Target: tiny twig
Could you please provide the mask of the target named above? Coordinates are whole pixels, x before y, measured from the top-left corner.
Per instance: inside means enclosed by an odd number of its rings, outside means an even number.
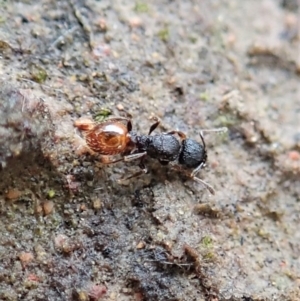
[[[64,40],[64,38],[70,34],[71,34],[79,27],[75,26],[67,30],[61,35],[50,45],[49,50],[53,49],[55,46]]]
[[[192,264],[190,263],[183,263],[171,262],[167,261],[153,260],[146,260],[143,262],[154,262],[162,264],[171,265],[182,266],[192,266]]]
[[[64,92],[62,90],[54,88],[48,85],[38,83],[32,80],[25,78],[21,77],[23,78],[20,78],[20,80],[34,84],[44,88],[50,89],[52,90],[63,94]]]
[[[70,4],[73,10],[74,15],[80,25],[83,29],[88,38],[88,40],[89,46],[91,50],[94,48],[94,42],[92,29],[88,22],[82,14],[76,5],[73,0],[70,0]]]

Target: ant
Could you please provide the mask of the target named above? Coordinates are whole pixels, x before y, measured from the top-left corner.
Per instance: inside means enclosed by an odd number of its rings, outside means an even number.
[[[195,181],[202,184],[208,189],[211,194],[214,194],[214,189],[207,183],[195,175],[204,167],[207,160],[207,152],[205,143],[202,132],[200,132],[201,144],[197,141],[186,137],[183,132],[174,130],[169,132],[151,135],[153,131],[157,128],[160,122],[156,118],[149,130],[148,135],[141,135],[132,130],[132,124],[131,119],[123,117],[115,117],[107,120],[101,123],[97,123],[86,120],[79,120],[75,122],[75,126],[85,132],[85,140],[90,149],[97,153],[110,156],[120,154],[123,158],[115,160],[109,158],[102,162],[108,164],[114,163],[122,161],[129,162],[135,160],[140,159],[139,166],[142,170],[125,179],[129,179],[147,172],[147,169],[144,163],[145,158],[148,156],[159,161],[162,165],[166,165],[171,162],[177,162],[174,168],[182,172]],[[207,130],[208,131],[224,131],[226,128]],[[186,169],[193,169],[189,174]],[[179,139],[174,136],[178,135]]]

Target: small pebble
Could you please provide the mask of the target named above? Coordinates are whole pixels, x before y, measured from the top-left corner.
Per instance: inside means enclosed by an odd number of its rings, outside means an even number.
[[[35,212],[37,215],[41,215],[43,212],[43,207],[41,205],[37,205],[35,209]]]
[[[87,209],[87,205],[84,203],[80,205],[80,211],[86,211]]]
[[[284,19],[285,24],[288,28],[292,28],[297,26],[298,22],[298,18],[297,14],[293,13],[288,13],[285,17],[285,21]]]
[[[19,198],[22,194],[18,189],[9,189],[6,194],[5,196],[7,200],[15,200]]]
[[[63,245],[68,241],[68,237],[66,235],[62,234],[58,234],[54,239],[54,244],[57,249],[62,249]]]
[[[100,199],[95,199],[93,202],[93,208],[97,210],[101,209],[102,207],[102,203]]]
[[[87,131],[92,129],[93,128],[95,123],[94,122],[91,118],[86,117],[82,117],[80,118],[76,120],[75,119],[74,126],[76,127],[83,131]]]
[[[136,301],[140,301],[144,300],[143,295],[142,293],[138,292],[139,293],[135,293],[134,296],[134,300]]]
[[[19,258],[23,267],[26,267],[34,258],[33,254],[29,252],[22,252],[19,254]]]
[[[28,281],[39,282],[40,280],[38,276],[37,275],[32,273],[33,274],[29,274],[27,278]]]
[[[139,249],[143,249],[145,247],[145,243],[141,241],[137,244],[136,248]]]
[[[107,23],[105,19],[102,18],[98,20],[97,24],[99,28],[102,32],[107,31]]]
[[[42,206],[43,208],[44,215],[46,216],[52,213],[54,209],[54,205],[53,201],[45,201]]]
[[[141,27],[143,24],[142,19],[138,17],[134,17],[130,19],[129,22],[130,27],[133,28]]]
[[[88,301],[90,300],[87,292],[83,290],[79,291],[76,291],[76,301]]]
[[[92,284],[89,289],[88,294],[90,298],[90,299],[95,301],[100,299],[101,298],[106,294],[107,290],[107,289],[104,285],[98,284]]]
[[[119,111],[123,111],[124,110],[124,106],[123,105],[119,103],[119,105],[118,103],[116,107]]]
[[[122,293],[127,294],[131,294],[132,293],[132,289],[130,288],[122,288]]]
[[[288,155],[290,159],[294,161],[298,161],[300,158],[300,154],[299,152],[294,150],[295,151],[290,151]]]

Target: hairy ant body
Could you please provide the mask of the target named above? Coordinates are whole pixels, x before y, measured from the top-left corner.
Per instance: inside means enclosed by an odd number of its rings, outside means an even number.
[[[151,135],[160,123],[157,119],[151,126],[147,135],[141,135],[132,130],[132,124],[130,119],[119,117],[113,118],[98,124],[92,122],[78,121],[74,124],[80,129],[85,131],[85,137],[87,145],[95,152],[104,155],[122,155],[122,159],[113,160],[109,159],[102,163],[110,164],[122,161],[127,162],[140,159],[139,167],[141,168],[141,171],[127,178],[128,179],[147,172],[147,170],[144,164],[144,159],[148,156],[159,161],[162,165],[166,165],[170,162],[177,162],[174,168],[184,173],[197,182],[202,184],[214,195],[214,190],[209,184],[196,176],[199,170],[204,167],[207,159],[207,154],[205,142],[201,131],[200,136],[202,145],[197,141],[186,137],[184,133],[180,131],[170,131],[170,132]],[[192,173],[188,173],[186,169],[192,169]],[[220,131],[225,129],[216,129],[213,131]],[[178,135],[179,139],[174,136]]]

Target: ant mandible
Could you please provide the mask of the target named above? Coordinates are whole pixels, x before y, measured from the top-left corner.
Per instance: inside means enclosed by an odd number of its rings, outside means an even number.
[[[101,123],[97,123],[85,120],[79,120],[75,122],[75,126],[85,132],[85,140],[90,149],[101,155],[111,156],[120,154],[123,158],[115,160],[109,159],[102,162],[108,164],[124,161],[127,162],[140,159],[139,166],[142,170],[125,179],[130,179],[143,173],[147,173],[147,169],[144,163],[146,156],[156,159],[163,165],[167,165],[170,162],[177,162],[174,168],[182,172],[195,181],[204,185],[209,190],[211,194],[214,194],[214,189],[207,183],[195,175],[204,167],[207,159],[207,152],[205,142],[201,131],[200,134],[202,145],[197,141],[186,137],[183,132],[174,130],[169,132],[151,135],[154,130],[156,129],[160,122],[156,118],[149,130],[148,135],[141,135],[132,130],[132,123],[129,118],[115,117],[107,120]],[[224,131],[224,128],[208,130],[209,131]],[[174,136],[178,134],[179,140]],[[187,169],[192,170],[190,173]]]

